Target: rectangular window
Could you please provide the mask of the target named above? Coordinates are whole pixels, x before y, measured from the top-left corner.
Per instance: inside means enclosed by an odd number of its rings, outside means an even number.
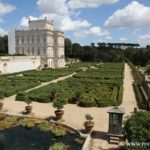
[[[32,43],[34,43],[34,37],[32,37]]]
[[[114,125],[118,125],[119,121],[118,119],[118,115],[117,114],[113,114],[113,123]]]
[[[28,37],[27,41],[28,39],[28,44],[30,42],[30,38]]]
[[[19,41],[17,37],[16,39],[16,43],[19,43]]]
[[[24,43],[24,38],[22,36],[22,43]]]
[[[43,41],[43,43],[46,43],[46,38],[44,36]]]
[[[40,38],[38,36],[37,41],[37,43],[40,43]]]
[[[40,55],[40,49],[38,47],[38,55]]]
[[[32,48],[32,55],[34,55],[34,48]]]

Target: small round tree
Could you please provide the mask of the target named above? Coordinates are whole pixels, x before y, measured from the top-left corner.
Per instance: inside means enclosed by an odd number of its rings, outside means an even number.
[[[25,106],[26,113],[31,113],[32,109],[32,106],[30,106],[31,102],[32,102],[28,96],[26,94],[24,98],[24,99],[27,104],[27,106]]]
[[[92,122],[90,121],[94,119],[93,118],[90,114],[86,114],[85,117],[87,121]]]
[[[56,119],[58,120],[62,119],[62,117],[64,113],[63,109],[62,111],[63,106],[63,102],[61,100],[57,100],[53,102],[53,107],[58,109],[55,111]]]
[[[86,132],[90,132],[94,126],[94,122],[92,122],[93,118],[90,114],[86,114],[85,116],[86,120],[84,123],[85,128]]]

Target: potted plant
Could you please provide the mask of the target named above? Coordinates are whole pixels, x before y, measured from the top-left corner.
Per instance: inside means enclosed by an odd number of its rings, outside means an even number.
[[[55,111],[56,120],[58,120],[62,119],[62,117],[64,113],[63,109],[62,111],[63,106],[63,102],[61,100],[57,100],[53,102],[53,107],[58,109],[56,110]]]
[[[30,106],[31,102],[31,101],[26,95],[25,100],[26,104],[27,102],[27,106],[25,106],[26,113],[31,113],[32,109],[32,106]]]
[[[94,122],[90,121],[94,119],[93,118],[90,114],[86,114],[85,116],[86,120],[84,123],[85,128],[86,132],[90,132],[94,126]]]
[[[57,99],[58,98],[58,94],[56,90],[52,90],[51,95],[51,100],[53,101]]]
[[[3,101],[2,103],[3,98],[0,98],[0,110],[2,110],[3,106]]]

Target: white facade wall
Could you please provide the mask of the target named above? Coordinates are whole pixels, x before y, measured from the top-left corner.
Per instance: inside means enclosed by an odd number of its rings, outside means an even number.
[[[46,19],[43,20],[39,20],[31,21],[29,19],[29,30],[15,30],[15,35],[13,35],[14,39],[12,41],[14,47],[14,51],[11,51],[11,54],[16,54],[14,53],[20,54],[24,54],[28,56],[41,56],[42,61],[40,62],[42,63],[41,66],[43,66],[46,64],[50,67],[54,68],[61,67],[61,63],[63,68],[64,66],[65,61],[64,58],[64,33],[59,31],[53,31],[53,23],[49,21]],[[10,40],[11,42],[11,37]]]
[[[9,56],[8,57],[2,56],[4,57],[0,57],[0,73],[4,73],[2,74],[9,73],[13,73],[23,71],[35,69],[39,68],[41,64],[41,59],[40,57],[36,57],[32,56],[32,57],[27,56],[29,57],[25,56],[13,56],[15,57]]]
[[[8,50],[9,54],[15,54],[16,52],[16,44],[15,33],[15,29],[12,29],[8,31]]]
[[[49,21],[46,19],[42,20],[38,20],[30,21],[29,19],[29,30],[45,30],[43,29],[48,30],[53,30],[53,24]]]

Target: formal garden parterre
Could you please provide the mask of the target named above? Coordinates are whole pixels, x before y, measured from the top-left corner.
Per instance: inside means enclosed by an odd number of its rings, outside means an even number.
[[[75,69],[80,71],[77,74],[70,78],[62,81],[57,82],[59,83],[50,84],[46,86],[33,90],[29,92],[24,92],[18,93],[17,97],[16,95],[16,100],[19,100],[24,101],[24,97],[28,97],[31,101],[46,102],[44,103],[53,101],[52,97],[52,93],[56,92],[58,96],[57,99],[63,101],[64,104],[71,103],[77,103],[77,100],[79,106],[87,107],[91,107],[95,106],[102,107],[108,106],[117,105],[121,104],[122,100],[123,88],[124,66],[124,63],[78,63],[76,64],[72,64],[66,69]],[[26,73],[27,77],[31,73]],[[78,96],[78,101],[77,99]]]
[[[59,77],[65,76],[71,74],[77,70],[75,69],[67,68],[63,69],[63,68],[61,69],[48,69],[38,70],[26,71],[17,73],[2,75],[0,77],[0,98],[2,98],[10,96],[19,93],[17,92],[22,92],[37,86],[41,84],[43,82],[48,82],[58,78]]]

